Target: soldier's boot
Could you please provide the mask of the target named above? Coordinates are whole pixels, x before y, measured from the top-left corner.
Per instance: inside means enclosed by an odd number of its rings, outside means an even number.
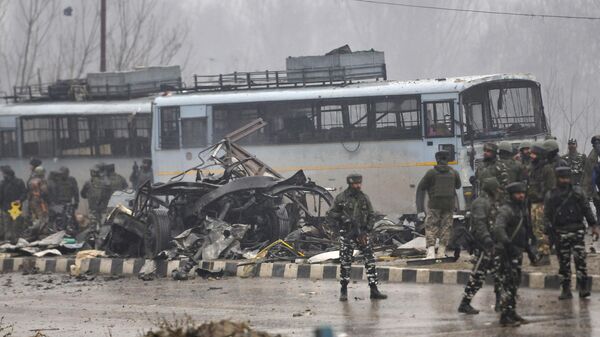
[[[436,257],[435,248],[434,246],[431,246],[427,248],[426,260],[427,259],[434,259]]]
[[[347,283],[343,283],[342,281],[341,286],[340,295],[339,299],[341,302],[345,302],[348,300]]]
[[[551,264],[550,260],[550,256],[546,254],[542,254],[544,255],[540,255],[538,259],[533,265],[536,266],[546,266]]]
[[[373,284],[374,285],[370,285],[370,298],[379,300],[380,299],[386,299],[389,297],[378,290],[377,285]]]
[[[512,311],[510,314],[513,319],[517,321],[521,324],[526,324],[530,322],[524,318],[517,313],[515,312],[517,311]]]
[[[500,320],[500,324],[504,327],[516,327],[520,326],[520,322],[513,317],[511,312],[503,312],[501,315]]]
[[[172,272],[172,276],[174,280],[188,280],[189,278],[189,272],[198,264],[192,259],[190,259],[186,261],[186,263],[178,270],[173,270]]]
[[[584,277],[579,280],[578,279],[579,287],[579,297],[582,298],[586,298],[590,296],[591,294],[591,285],[588,277]]]
[[[463,313],[469,315],[474,315],[479,314],[479,310],[476,309],[471,306],[471,300],[466,298],[464,296],[458,308],[458,312]]]
[[[570,283],[567,282],[562,284],[562,288],[561,293],[558,298],[560,299],[558,300],[564,300],[571,299],[573,298],[572,293],[570,287]]]
[[[446,256],[446,246],[442,245],[441,244],[438,248],[437,252],[435,257],[438,258],[445,258]]]
[[[496,299],[495,300],[495,304],[494,308],[495,312],[500,312],[501,310],[501,306],[500,301],[501,303],[501,297],[499,292],[496,292],[495,295]]]

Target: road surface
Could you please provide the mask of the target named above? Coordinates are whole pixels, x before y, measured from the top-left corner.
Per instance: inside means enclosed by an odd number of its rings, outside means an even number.
[[[600,296],[596,293],[588,300],[557,301],[558,291],[522,289],[518,312],[533,322],[518,328],[501,328],[497,322],[498,318],[491,308],[493,294],[489,286],[481,291],[474,301],[474,306],[482,310],[478,316],[465,316],[455,312],[461,296],[462,287],[453,285],[384,284],[380,288],[391,296],[387,301],[371,302],[368,297],[368,286],[363,282],[351,284],[349,290],[350,302],[340,303],[337,298],[338,284],[334,281],[289,280],[285,279],[253,279],[195,280],[180,282],[165,279],[150,281],[144,281],[132,278],[109,279],[99,276],[95,280],[79,281],[63,275],[36,275],[4,274],[0,277],[0,310],[4,325],[14,325],[14,336],[31,336],[36,333],[30,330],[41,329],[48,336],[103,336],[123,337],[138,336],[154,326],[154,322],[161,318],[182,318],[188,315],[197,322],[226,319],[249,322],[255,329],[287,336],[313,336],[313,328],[325,324],[331,325],[339,336],[576,336],[580,337],[600,335]]]

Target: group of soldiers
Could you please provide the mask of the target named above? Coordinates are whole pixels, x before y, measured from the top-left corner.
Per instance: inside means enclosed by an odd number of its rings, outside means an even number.
[[[32,240],[64,229],[69,236],[76,236],[80,231],[80,223],[86,222],[88,226],[87,234],[93,238],[103,221],[109,200],[114,192],[127,189],[129,185],[124,177],[115,172],[115,165],[102,163],[95,165],[90,171],[90,179],[86,181],[80,191],[76,179],[71,176],[68,167],[62,167],[57,171],[50,171],[47,176],[41,160],[35,158],[30,161],[30,174],[26,183],[15,175],[14,170],[9,166],[0,166],[3,178],[0,184],[0,241],[6,241],[14,243],[21,237]],[[140,168],[135,162],[130,179],[133,187],[136,188],[147,181],[153,181],[152,170],[152,160],[144,159]],[[85,221],[75,213],[79,206],[80,196],[88,201],[88,217],[89,221]]]
[[[496,298],[495,310],[500,313],[500,323],[504,326],[517,326],[527,321],[516,312],[516,298],[521,279],[521,268],[525,251],[534,266],[550,265],[551,248],[555,250],[560,264],[561,300],[571,299],[571,256],[575,263],[577,284],[580,298],[590,297],[591,281],[587,274],[584,236],[588,225],[596,237],[600,232],[590,202],[600,211],[600,198],[598,191],[600,184],[600,135],[592,138],[593,149],[588,157],[577,152],[577,143],[575,139],[568,140],[568,153],[560,158],[557,139],[549,138],[542,142],[521,142],[517,150],[508,142],[484,144],[483,157],[470,181],[474,188],[474,199],[468,212],[469,228],[467,232],[475,262],[458,309],[463,314],[479,314],[470,302],[481,287],[487,274],[493,275]],[[384,299],[388,297],[377,289],[378,280],[373,249],[369,236],[374,224],[374,212],[369,198],[362,190],[362,175],[353,173],[347,177],[348,188],[337,195],[327,217],[340,227],[340,301],[347,301],[352,259],[355,248],[362,252],[372,299]],[[444,258],[453,227],[456,192],[461,186],[459,174],[449,165],[450,155],[446,150],[435,154],[437,164],[427,172],[417,187],[417,205],[419,212],[424,210],[424,194],[429,196],[428,210],[424,216],[427,258]]]
[[[517,326],[527,321],[516,312],[516,297],[521,278],[521,267],[525,251],[534,266],[549,265],[552,248],[556,253],[560,264],[559,273],[562,290],[559,299],[563,300],[572,298],[571,287],[571,255],[575,261],[577,285],[581,299],[590,296],[590,280],[587,275],[585,245],[586,221],[595,236],[600,232],[589,202],[599,205],[598,192],[600,137],[591,139],[594,146],[589,158],[577,152],[577,141],[571,138],[568,143],[569,151],[565,156],[559,157],[559,145],[553,137],[536,143],[522,142],[516,152],[510,142],[486,143],[483,147],[483,159],[477,167],[471,181],[475,198],[470,207],[468,236],[475,263],[457,311],[467,314],[479,313],[471,304],[471,300],[482,286],[487,274],[493,275],[496,298],[496,311],[500,312],[500,323],[505,326]],[[451,230],[455,196],[455,190],[460,187],[458,173],[448,166],[448,153],[442,152],[436,154],[438,165],[427,173],[417,188],[429,194],[429,208],[425,220],[428,257],[444,257]],[[439,243],[436,253],[434,243]]]

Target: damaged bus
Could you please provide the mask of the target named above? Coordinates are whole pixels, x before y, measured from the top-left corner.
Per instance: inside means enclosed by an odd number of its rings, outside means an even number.
[[[201,87],[189,91],[157,97],[154,101],[152,119],[152,141],[151,148],[156,181],[163,182],[197,164],[201,150],[251,121],[260,118],[266,122],[266,126],[240,141],[246,149],[287,177],[301,169],[318,184],[340,191],[345,188],[345,177],[350,171],[364,174],[364,190],[370,195],[376,210],[388,214],[415,213],[416,186],[428,168],[435,164],[434,153],[444,149],[451,153],[453,166],[460,174],[464,186],[457,194],[457,209],[464,210],[472,192],[469,180],[480,157],[482,143],[509,140],[516,148],[521,141],[543,139],[549,132],[544,113],[540,85],[530,74],[504,74],[403,81],[378,80],[371,82],[306,85],[283,85],[280,80],[255,87],[250,73],[236,73],[236,81],[248,86],[225,86],[221,75],[218,85]],[[194,175],[190,174],[184,179],[194,181]]]

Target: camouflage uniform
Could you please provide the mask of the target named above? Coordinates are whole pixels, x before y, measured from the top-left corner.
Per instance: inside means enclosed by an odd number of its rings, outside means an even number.
[[[142,166],[138,168],[137,164],[134,165],[132,172],[130,176],[130,181],[132,184],[133,188],[138,188],[147,181],[150,181],[150,184],[154,182],[153,176],[152,165],[152,161],[149,159],[143,159]]]
[[[478,198],[472,203],[470,220],[471,228],[471,232],[474,242],[474,254],[476,261],[470,274],[469,280],[465,288],[463,299],[458,311],[474,315],[479,312],[470,306],[470,302],[475,295],[481,288],[485,279],[486,274],[491,274],[495,277],[492,251],[493,251],[494,242],[492,238],[491,231],[496,217],[498,204],[496,199],[499,185],[496,178],[486,178],[482,183],[482,192]]]
[[[104,218],[107,205],[110,197],[111,189],[110,182],[105,177],[101,177],[98,168],[96,168],[91,170],[91,179],[84,184],[81,191],[81,197],[88,200],[88,204],[90,224],[97,230],[102,223]]]
[[[538,253],[542,256],[548,256],[550,253],[550,246],[544,235],[544,200],[545,194],[556,186],[556,179],[553,167],[543,158],[546,151],[537,144],[533,146],[532,151],[535,151],[538,157],[531,165],[529,171],[529,184],[527,194],[530,205],[530,212],[533,232],[536,238]]]
[[[593,148],[590,152],[585,161],[581,185],[582,188],[587,197],[593,202],[596,209],[596,217],[600,219],[600,196],[598,192],[598,179],[600,175],[598,156],[600,152],[600,135],[592,137],[592,142]]]
[[[461,181],[457,172],[447,164],[446,158],[447,154],[441,151],[436,154],[438,164],[428,171],[420,182],[417,188],[417,204],[419,214],[424,208],[423,201],[425,192],[429,197],[429,209],[425,220],[426,242],[427,247],[434,247],[437,238],[440,242],[440,247],[445,248],[449,241],[453,223],[453,214],[455,206],[455,190],[461,187]]]
[[[499,201],[506,197],[505,190],[506,186],[516,179],[514,171],[515,170],[514,163],[508,160],[508,158],[500,159],[495,156],[492,158],[485,158],[480,166],[475,170],[475,177],[479,188],[482,184],[483,179],[490,178],[496,178],[502,191],[503,191],[499,197]],[[498,146],[492,143],[488,143],[484,145],[484,151],[492,151],[497,154]],[[478,195],[481,191],[477,191]]]
[[[560,186],[547,193],[545,200],[545,211],[546,233],[554,237],[559,242],[555,242],[559,263],[559,275],[565,298],[570,298],[571,272],[571,254],[574,259],[577,277],[577,283],[580,289],[587,289],[588,283],[584,237],[585,233],[584,216],[590,226],[596,226],[596,221],[587,198],[580,187],[569,184]],[[557,169],[557,175],[566,177],[570,177],[572,171],[567,167]]]
[[[28,198],[27,198],[29,206],[28,210],[32,225],[30,229],[30,233],[33,239],[42,235],[49,234],[47,227],[49,219],[49,197],[48,184],[45,178],[45,170],[40,165],[34,169],[33,177],[29,180],[28,189]]]
[[[586,155],[576,152],[573,153],[569,153],[563,156],[562,158],[571,169],[572,173],[572,183],[575,185],[581,185],[586,159]]]
[[[366,234],[370,232],[374,223],[374,212],[368,196],[360,190],[356,190],[349,187],[337,196],[332,207],[328,213],[328,217],[339,224],[340,228],[340,257],[341,267],[340,276],[342,284],[347,284],[350,280],[352,259],[355,245],[363,254],[369,285],[377,285],[378,281],[373,250],[370,239],[363,245],[357,239],[360,234]]]
[[[498,288],[500,295],[501,319],[501,323],[517,323],[522,319],[516,313],[516,301],[518,289],[521,281],[521,271],[523,251],[527,248],[528,242],[528,234],[527,211],[525,201],[521,202],[514,199],[512,195],[514,193],[526,191],[526,186],[522,183],[513,183],[506,187],[509,194],[509,199],[499,208],[492,233],[496,244],[495,248],[494,265],[497,274]]]

